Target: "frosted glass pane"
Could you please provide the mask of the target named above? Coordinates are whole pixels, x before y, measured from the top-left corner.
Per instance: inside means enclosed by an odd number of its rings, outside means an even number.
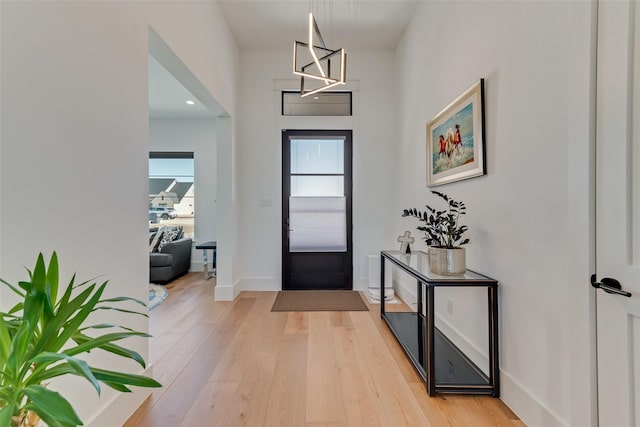
[[[290,197],[289,226],[289,238],[290,252],[346,252],[346,197]]]
[[[291,176],[291,196],[298,197],[329,197],[344,196],[344,176]]]
[[[344,167],[344,157],[343,159],[344,144],[344,140],[298,139],[292,139],[290,148],[291,152],[291,174],[298,174],[333,173],[343,173]]]

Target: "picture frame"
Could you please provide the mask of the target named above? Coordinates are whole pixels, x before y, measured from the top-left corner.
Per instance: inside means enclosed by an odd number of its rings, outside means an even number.
[[[426,127],[427,163],[427,186],[432,187],[484,175],[486,174],[485,152],[484,99],[484,79],[480,79],[428,122]]]

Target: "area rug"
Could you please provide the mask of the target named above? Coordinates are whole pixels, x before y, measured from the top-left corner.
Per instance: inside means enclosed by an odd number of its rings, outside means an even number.
[[[359,292],[355,291],[280,291],[277,296],[271,310],[272,312],[291,311],[368,311],[368,307],[362,299]]]
[[[152,310],[165,301],[169,294],[168,290],[164,287],[159,285],[153,284],[149,284],[149,310]]]

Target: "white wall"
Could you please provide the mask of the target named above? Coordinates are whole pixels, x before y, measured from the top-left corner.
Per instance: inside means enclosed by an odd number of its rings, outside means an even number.
[[[291,74],[291,51],[243,51],[241,55],[240,91],[238,116],[243,125],[238,130],[237,141],[239,170],[238,195],[239,246],[242,250],[240,285],[242,289],[281,290],[281,216],[282,212],[281,181],[282,150],[281,129],[353,129],[353,233],[354,289],[365,289],[368,272],[367,255],[380,252],[394,233],[389,227],[390,215],[389,203],[393,193],[393,177],[392,160],[395,155],[394,91],[389,79],[393,74],[393,57],[391,52],[348,52],[348,74],[353,96],[353,117],[281,117],[280,89],[299,90],[299,82]],[[262,199],[271,199],[271,207],[259,206]]]
[[[579,245],[588,242],[589,154],[589,131],[581,132],[589,123],[588,107],[590,100],[589,74],[590,4],[586,2],[429,2],[421,3],[397,50],[397,74],[399,134],[396,148],[400,154],[394,170],[408,172],[398,175],[396,204],[398,209],[440,202],[426,187],[425,123],[481,77],[485,78],[485,95],[487,176],[436,188],[467,204],[471,243],[467,247],[467,267],[500,280],[500,345],[502,380],[502,398],[529,426],[588,425],[592,405],[589,387],[575,388],[570,376],[576,360],[585,379],[589,377],[588,363],[578,361],[579,350],[588,354],[588,325],[581,329],[580,347],[572,347],[570,309],[574,304],[576,286],[587,297],[589,254]],[[475,347],[484,340],[484,328],[478,328],[477,320],[486,317],[486,303],[482,295],[438,291],[437,298],[453,300],[454,316],[440,309],[440,314]],[[394,220],[398,230],[418,226],[416,220],[398,218]],[[586,297],[574,311],[588,320]],[[582,415],[573,410],[582,403]],[[584,211],[584,218],[574,216],[577,211]],[[568,255],[578,248],[580,257]]]
[[[147,63],[149,26],[153,27],[217,100],[233,116],[236,81],[237,50],[215,2],[42,2],[2,2],[1,31],[1,99],[2,103],[0,169],[0,277],[15,282],[25,277],[23,265],[32,266],[38,251],[58,250],[64,279],[76,271],[81,279],[101,275],[110,280],[107,295],[129,295],[143,300],[147,298],[148,268],[147,243],[148,152]],[[64,395],[69,396],[84,422],[94,426],[121,425],[147,391],[120,399],[109,389],[104,389],[99,400],[88,384],[79,386],[72,382],[59,385]],[[143,331],[148,331],[148,320],[111,313],[112,321],[127,324]],[[140,372],[142,368],[120,361],[107,361],[108,368]],[[136,340],[129,344],[148,358],[147,340]],[[115,215],[105,200],[119,201],[118,205],[132,207]],[[5,288],[0,291],[1,305],[5,309],[13,302]]]
[[[192,252],[192,270],[202,271],[202,251],[195,251],[195,245],[216,239],[216,216],[217,180],[216,133],[215,120],[155,119],[149,119],[149,128],[150,151],[193,151],[194,157],[195,217],[195,227],[194,248]]]

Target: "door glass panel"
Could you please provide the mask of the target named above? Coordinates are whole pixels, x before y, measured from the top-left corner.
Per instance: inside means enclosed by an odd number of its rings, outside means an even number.
[[[342,174],[344,171],[344,141],[340,139],[291,139],[291,174]]]
[[[326,176],[312,175],[310,176],[304,175],[302,176],[291,176],[291,196],[298,197],[329,197],[344,196],[344,176]]]
[[[346,233],[346,197],[290,197],[289,228],[289,236],[290,252],[343,252],[347,250]]]

